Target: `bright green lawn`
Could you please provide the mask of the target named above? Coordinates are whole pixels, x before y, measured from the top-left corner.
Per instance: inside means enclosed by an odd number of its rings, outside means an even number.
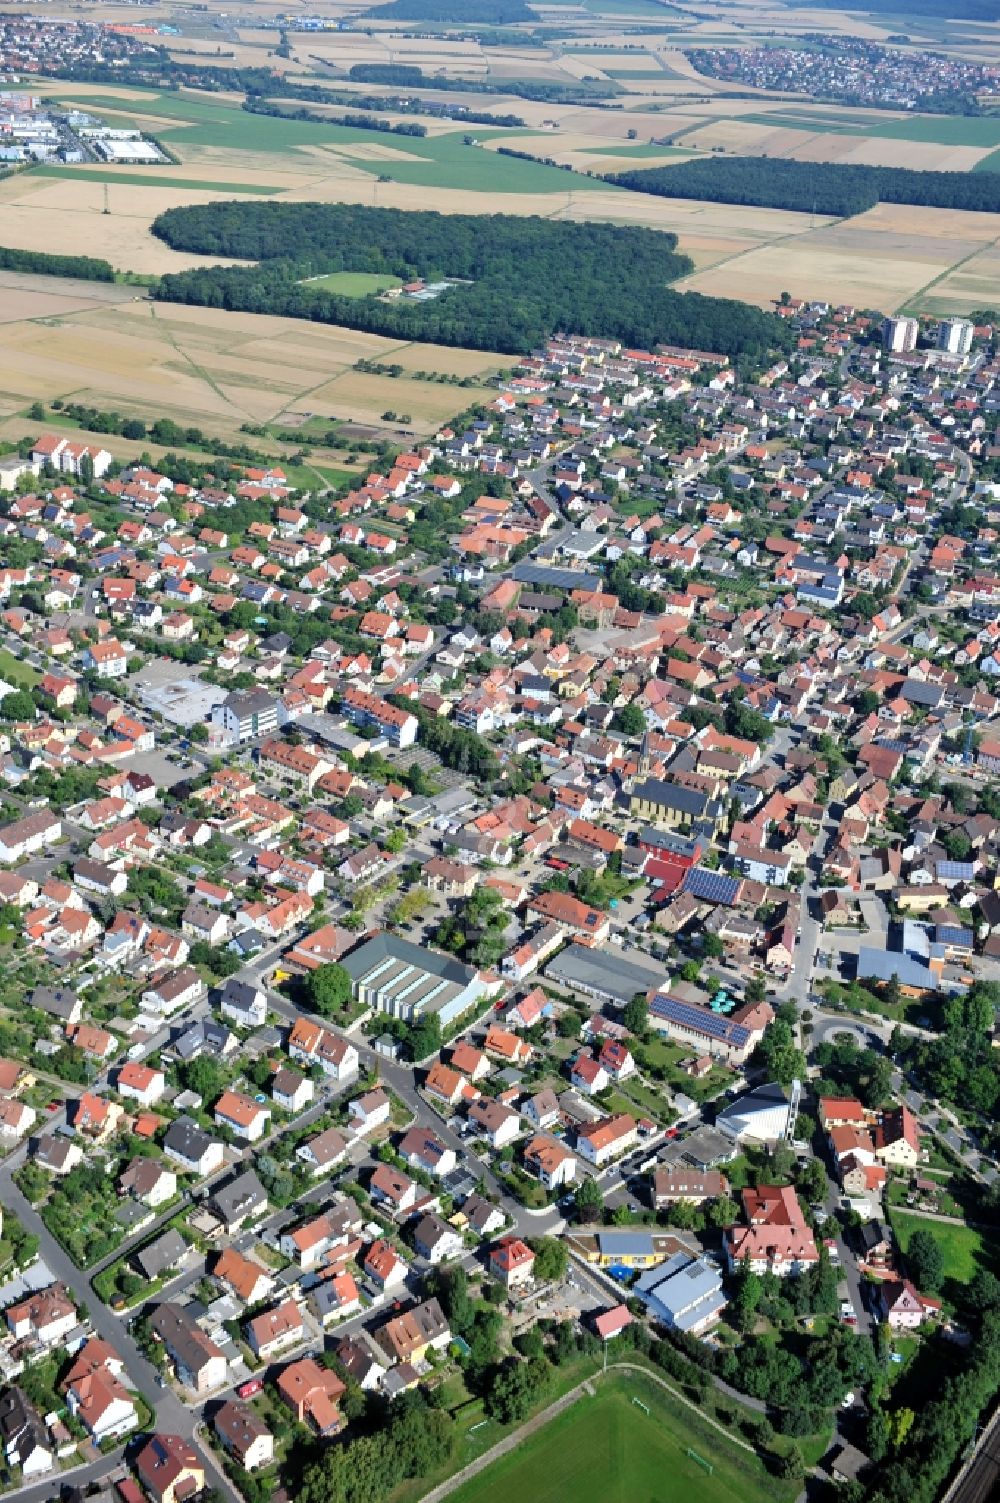
[[[350,297],[362,297],[372,293],[377,293],[400,285],[398,278],[388,274],[378,274],[346,271],[342,271],[317,277],[309,278],[306,285],[319,289]]]
[[[904,1255],[912,1235],[918,1228],[928,1231],[940,1245],[944,1258],[946,1278],[963,1284],[970,1282],[979,1268],[986,1265],[983,1238],[976,1229],[962,1224],[951,1225],[892,1209],[890,1213],[890,1221]]]
[[[732,1446],[719,1434],[700,1425],[695,1414],[640,1374],[597,1380],[597,1396],[582,1395],[570,1408],[453,1494],[453,1503],[492,1503],[502,1497],[531,1503],[675,1503],[721,1503],[738,1498],[741,1503],[772,1503],[776,1497],[793,1496],[794,1491],[769,1481],[756,1458]],[[689,1447],[697,1450],[715,1469],[710,1474],[687,1455]],[[649,1415],[631,1401],[634,1395],[650,1408]]]
[[[10,683],[25,688],[30,689],[40,682],[41,676],[28,664],[17,659],[6,649],[0,648],[0,677]]]

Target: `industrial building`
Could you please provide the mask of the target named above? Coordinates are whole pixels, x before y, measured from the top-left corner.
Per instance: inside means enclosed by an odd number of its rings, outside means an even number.
[[[392,934],[378,933],[340,961],[351,976],[355,998],[375,1010],[410,1023],[430,1014],[437,1014],[444,1028],[475,1005],[487,991],[487,985],[478,972],[447,955],[411,943]]]

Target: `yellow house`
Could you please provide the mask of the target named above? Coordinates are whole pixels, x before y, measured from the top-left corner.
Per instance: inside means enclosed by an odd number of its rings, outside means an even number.
[[[939,884],[929,884],[902,887],[897,889],[893,895],[899,907],[908,912],[924,914],[947,905],[949,898],[948,889]]]
[[[598,1250],[596,1260],[601,1267],[620,1266],[631,1268],[645,1268],[661,1260],[657,1252],[652,1237],[648,1232],[630,1231],[602,1231],[597,1234]]]

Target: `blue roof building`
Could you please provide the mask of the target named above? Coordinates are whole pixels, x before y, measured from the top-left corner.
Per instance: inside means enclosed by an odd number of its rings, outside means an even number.
[[[667,1326],[696,1335],[716,1321],[728,1302],[722,1288],[721,1270],[703,1258],[695,1258],[685,1252],[679,1252],[665,1262],[650,1269],[637,1280],[632,1292],[644,1301],[651,1316]]]

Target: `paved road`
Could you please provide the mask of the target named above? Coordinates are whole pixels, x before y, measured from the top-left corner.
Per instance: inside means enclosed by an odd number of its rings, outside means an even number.
[[[6,1159],[0,1167],[0,1199],[18,1218],[25,1229],[38,1235],[41,1246],[41,1255],[57,1280],[83,1293],[92,1325],[96,1333],[119,1352],[135,1387],[155,1412],[157,1428],[180,1435],[197,1445],[195,1430],[197,1414],[185,1406],[172,1389],[159,1387],[157,1371],[142,1353],[125,1326],[101,1301],[90,1285],[88,1275],[80,1271],[47,1228],[41,1218],[13,1180],[13,1171],[23,1159],[22,1151]],[[231,1503],[241,1503],[240,1497],[203,1447],[199,1447],[212,1482]]]

